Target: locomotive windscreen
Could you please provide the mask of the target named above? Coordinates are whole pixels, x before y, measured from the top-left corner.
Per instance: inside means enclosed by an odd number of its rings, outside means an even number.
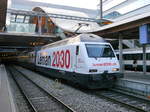
[[[90,57],[97,58],[104,57],[108,58],[106,57],[115,57],[114,53],[111,47],[110,46],[110,45],[95,44],[86,44],[86,47],[89,58]]]

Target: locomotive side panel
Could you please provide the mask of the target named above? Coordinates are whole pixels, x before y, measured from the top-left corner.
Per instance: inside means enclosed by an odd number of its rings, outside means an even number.
[[[63,46],[52,48],[50,48],[38,51],[37,53],[36,64],[38,66],[49,68],[61,70],[73,72],[71,71],[74,71],[75,63],[74,64],[75,60],[75,45],[65,45],[67,46]]]

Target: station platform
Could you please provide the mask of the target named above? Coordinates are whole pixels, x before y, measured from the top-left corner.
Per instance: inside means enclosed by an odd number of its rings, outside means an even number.
[[[11,91],[11,90],[8,79],[7,73],[4,65],[0,65],[0,112],[16,112],[16,110],[13,98]]]
[[[116,83],[116,88],[123,89],[136,94],[145,96],[150,99],[150,73],[143,74],[143,72],[127,71],[125,71],[124,74],[124,78],[119,79]]]

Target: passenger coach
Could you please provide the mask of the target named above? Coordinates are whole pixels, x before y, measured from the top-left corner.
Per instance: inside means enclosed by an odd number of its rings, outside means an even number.
[[[134,60],[136,60],[137,64],[137,70],[139,71],[143,71],[143,53],[142,48],[136,48],[132,49],[127,49],[123,50],[123,58],[126,71],[127,70],[134,70],[133,63]],[[150,48],[147,48],[146,51],[146,64],[147,70],[149,73],[150,69]],[[117,51],[116,53],[119,58],[119,52]]]

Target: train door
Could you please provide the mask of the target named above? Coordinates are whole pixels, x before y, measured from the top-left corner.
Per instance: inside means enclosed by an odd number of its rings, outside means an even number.
[[[76,54],[75,59],[76,57],[75,62],[75,66],[77,66],[77,62],[79,53],[79,45],[77,45],[76,48]]]
[[[85,48],[84,44],[79,44],[81,45],[77,45],[76,48],[76,54],[75,67],[75,72],[78,73],[83,73],[83,74],[87,73],[86,70],[87,67],[86,62],[85,49]],[[88,60],[87,59],[87,61],[88,61]]]

